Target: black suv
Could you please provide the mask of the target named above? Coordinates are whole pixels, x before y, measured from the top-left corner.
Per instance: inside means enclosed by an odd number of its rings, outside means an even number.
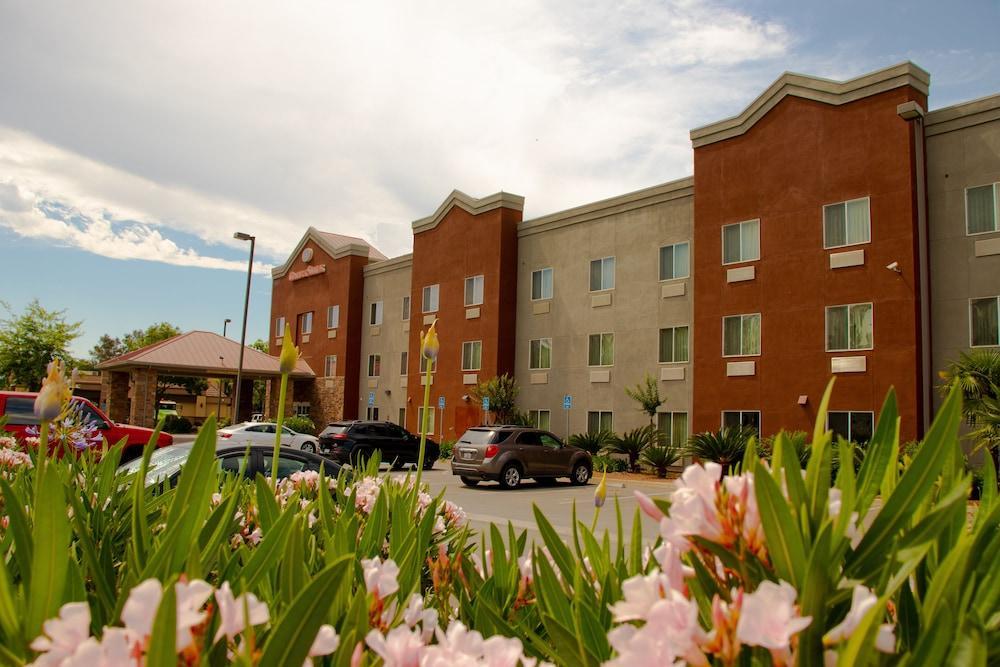
[[[399,469],[408,464],[417,464],[420,438],[394,423],[370,421],[343,421],[332,423],[319,434],[319,450],[339,463],[357,464],[358,461],[370,458],[375,451],[380,451],[382,461],[392,464],[394,469]],[[431,469],[439,455],[439,447],[437,443],[428,438],[426,442],[424,466],[425,471]]]

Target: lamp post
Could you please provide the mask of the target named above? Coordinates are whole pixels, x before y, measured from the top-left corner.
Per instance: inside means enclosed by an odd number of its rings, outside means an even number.
[[[226,332],[228,324],[232,322],[231,318],[226,318],[224,321],[223,332],[223,336],[226,337]]]
[[[232,423],[236,423],[238,416],[244,355],[247,319],[250,293],[255,242],[255,236],[240,232],[236,232],[233,237],[238,240],[250,242],[250,248],[245,296],[242,325],[239,356],[232,414]]]
[[[217,379],[217,388],[219,397],[218,402],[218,408],[217,419],[221,421],[222,417],[221,411],[223,400],[223,380],[220,375]],[[220,367],[224,365],[224,357],[220,355],[219,358],[220,363]],[[228,318],[226,321],[229,322]]]

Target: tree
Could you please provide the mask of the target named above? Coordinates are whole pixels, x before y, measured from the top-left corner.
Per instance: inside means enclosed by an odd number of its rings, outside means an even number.
[[[263,413],[266,400],[267,380],[262,380],[258,379],[253,382],[253,393],[252,406],[253,410]],[[267,342],[262,339],[257,339],[248,346],[265,354],[269,354],[269,347]]]
[[[948,369],[942,372],[941,376],[945,383],[941,389],[946,393],[956,383],[960,386],[963,396],[963,412],[968,423],[974,426],[971,436],[977,441],[979,447],[986,447],[991,453],[995,466],[1000,467],[1000,351],[993,348],[960,353],[960,358],[949,365]]]
[[[121,340],[104,333],[95,345],[90,351],[91,362],[95,365],[124,354],[128,351]]]
[[[655,379],[647,373],[644,377],[643,382],[633,387],[626,387],[625,392],[627,396],[639,404],[639,409],[649,416],[650,420],[650,426],[655,426],[654,422],[657,410],[666,400],[659,395],[659,386]]]
[[[470,392],[474,399],[480,403],[484,397],[489,399],[489,410],[492,414],[494,423],[502,424],[511,423],[516,416],[516,409],[515,405],[516,397],[519,391],[514,377],[506,374],[478,383]]]
[[[52,311],[44,309],[36,299],[29,303],[22,315],[16,315],[7,303],[1,302],[9,317],[0,321],[0,384],[8,386],[25,386],[32,391],[39,390],[49,362],[54,358],[60,358],[71,366],[77,366],[69,351],[69,346],[81,333],[81,322],[67,322],[64,311]]]

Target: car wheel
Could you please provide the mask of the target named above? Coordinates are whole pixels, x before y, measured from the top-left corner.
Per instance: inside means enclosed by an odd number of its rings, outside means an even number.
[[[317,448],[315,442],[311,441],[305,441],[301,446],[301,450],[306,452],[315,453]]]
[[[502,469],[499,480],[501,486],[506,489],[513,489],[520,485],[521,477],[521,471],[518,465],[514,463],[509,463]]]
[[[469,487],[477,487],[479,480],[477,479],[465,476],[459,476],[463,484]]]
[[[425,471],[433,469],[435,461],[435,459],[431,457],[425,457],[424,466],[423,468]]]
[[[573,469],[571,476],[571,483],[575,485],[585,485],[589,482],[591,475],[591,469],[586,463],[578,463]]]

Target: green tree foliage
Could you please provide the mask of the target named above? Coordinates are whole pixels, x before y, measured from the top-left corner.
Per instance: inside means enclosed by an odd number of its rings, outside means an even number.
[[[652,376],[647,373],[644,377],[643,381],[634,387],[626,387],[625,392],[627,396],[639,404],[639,409],[649,416],[651,426],[653,426],[657,410],[666,400],[660,396],[658,383]]]
[[[945,395],[954,384],[959,386],[963,396],[963,414],[967,422],[975,426],[971,436],[978,441],[978,446],[988,448],[994,460],[994,467],[1000,465],[1000,350],[992,349],[983,349],[961,354],[959,360],[952,362],[946,371],[940,373],[944,382],[942,389]]]
[[[480,403],[484,397],[489,399],[490,411],[493,417],[493,422],[501,424],[511,423],[516,417],[515,401],[519,390],[515,378],[507,374],[503,374],[480,383],[469,392],[475,400]]]
[[[67,322],[64,311],[53,311],[43,308],[37,299],[31,302],[20,315],[14,313],[8,304],[1,302],[9,317],[0,321],[0,385],[13,386],[24,386],[33,391],[37,391],[45,374],[47,364],[54,358],[58,357],[72,366],[76,366],[68,347],[80,335],[82,322]]]

